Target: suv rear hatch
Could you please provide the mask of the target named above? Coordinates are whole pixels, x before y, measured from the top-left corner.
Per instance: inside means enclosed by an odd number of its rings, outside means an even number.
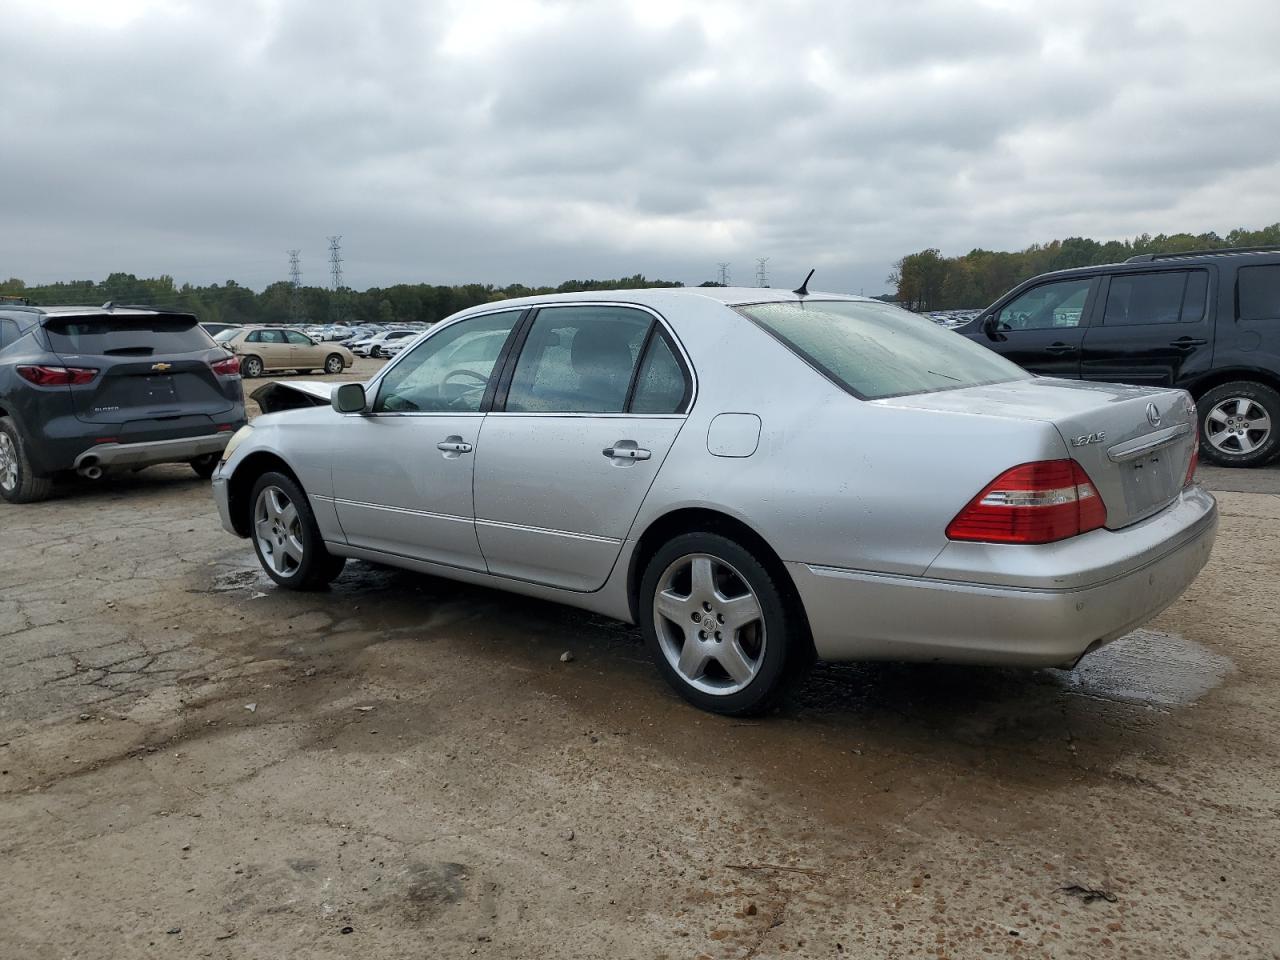
[[[98,369],[99,374],[92,383],[71,388],[76,417],[86,423],[127,426],[121,432],[121,441],[151,439],[160,420],[165,434],[191,434],[232,411],[236,402],[210,366],[216,354],[223,354],[193,316],[180,314],[116,313],[49,317],[43,325],[51,348],[67,366]]]
[[[1089,475],[1107,508],[1106,528],[1118,529],[1155,514],[1173,502],[1183,488],[1196,441],[1194,404],[1185,391],[1082,381],[1036,378],[883,400],[875,403],[900,407],[1050,422],[1061,436],[1068,453]]]

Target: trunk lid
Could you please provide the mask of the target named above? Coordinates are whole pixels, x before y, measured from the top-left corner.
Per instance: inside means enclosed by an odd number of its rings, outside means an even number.
[[[1107,529],[1117,529],[1139,521],[1165,508],[1182,490],[1196,440],[1194,403],[1185,391],[1094,382],[1039,378],[875,401],[880,404],[916,409],[1052,423],[1065,445],[1068,456],[1077,461],[1093,481],[1107,508]]]
[[[191,425],[189,418],[212,418],[231,412],[236,402],[211,368],[211,361],[225,355],[191,316],[142,313],[106,313],[98,315],[53,316],[44,324],[51,348],[67,366],[98,369],[99,373],[92,383],[70,388],[77,419],[94,424],[124,424],[140,420],[178,420]]]

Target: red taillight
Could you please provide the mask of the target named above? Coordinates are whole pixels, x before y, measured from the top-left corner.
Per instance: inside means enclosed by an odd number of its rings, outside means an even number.
[[[29,366],[16,366],[17,373],[30,383],[41,386],[80,385],[91,382],[98,373],[97,369],[37,365]]]
[[[948,539],[998,543],[1037,544],[1061,540],[1104,526],[1107,511],[1096,488],[1082,467],[1073,460],[1055,460],[1023,464],[1006,471],[977,495],[948,525],[946,532]]]
[[[235,356],[231,356],[224,359],[213,362],[211,366],[216,375],[223,376],[234,376],[239,374],[240,370],[240,359]]]

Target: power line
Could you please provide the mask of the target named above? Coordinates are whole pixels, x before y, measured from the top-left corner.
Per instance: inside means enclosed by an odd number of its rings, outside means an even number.
[[[761,257],[756,259],[757,266],[756,275],[757,286],[762,288],[769,287],[766,267],[769,257]]]
[[[300,249],[292,249],[287,252],[289,256],[290,266],[290,314],[292,322],[298,322],[302,320],[301,312],[301,282]]]
[[[721,285],[726,287],[730,286],[730,274],[729,270],[730,262],[720,262],[718,265],[718,281]]]
[[[332,323],[341,323],[343,318],[342,289],[342,278],[341,235],[328,236],[331,281],[333,292],[330,301],[330,319]]]

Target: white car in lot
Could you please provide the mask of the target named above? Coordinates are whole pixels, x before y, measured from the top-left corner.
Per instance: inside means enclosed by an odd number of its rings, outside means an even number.
[[[399,341],[412,339],[418,335],[417,331],[401,329],[382,331],[365,340],[357,341],[351,348],[356,355],[366,357],[381,357],[390,356],[388,349],[391,345]]]
[[[759,289],[713,288],[557,295],[486,304],[441,322],[365,384],[278,384],[295,397],[234,435],[212,482],[224,528],[250,540],[268,576],[289,589],[317,589],[339,575],[347,558],[360,558],[549,599],[640,625],[658,668],[679,693],[703,708],[733,715],[763,710],[813,659],[884,659],[1062,667],[1145,622],[1177,599],[1206,563],[1218,528],[1216,501],[1195,482],[1195,407],[1186,391],[1041,378],[920,316],[865,298]]]

